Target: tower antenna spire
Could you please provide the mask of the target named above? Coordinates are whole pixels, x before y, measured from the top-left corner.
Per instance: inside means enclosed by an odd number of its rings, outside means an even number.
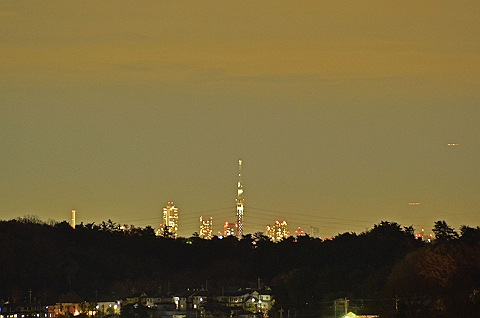
[[[239,170],[238,176],[237,193],[236,205],[237,223],[237,239],[241,239],[243,235],[243,222],[244,206],[243,191],[242,178],[241,180],[242,172],[242,160],[238,160]]]

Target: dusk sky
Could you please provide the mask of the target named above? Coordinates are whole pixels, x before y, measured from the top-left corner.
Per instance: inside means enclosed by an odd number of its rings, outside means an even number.
[[[226,220],[234,222],[238,160],[242,158],[245,207],[244,232],[253,234],[278,220],[287,220],[291,233],[297,228],[319,227],[322,238],[346,232],[363,232],[384,219],[431,232],[434,221],[443,220],[458,230],[461,225],[480,226],[480,4],[479,0],[326,1],[320,0],[214,1],[178,0],[136,1],[0,0],[0,219],[7,220],[32,214],[43,220],[70,221],[70,209],[77,209],[77,224],[112,220],[118,223],[157,227],[161,222],[161,211],[168,201],[174,201],[179,209],[179,235],[187,237],[198,231],[199,216],[213,217],[215,233]]]

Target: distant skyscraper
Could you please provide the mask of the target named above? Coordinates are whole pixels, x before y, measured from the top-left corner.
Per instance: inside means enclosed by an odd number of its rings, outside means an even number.
[[[319,238],[320,236],[320,232],[318,227],[310,226],[308,230],[308,235],[313,238]]]
[[[243,222],[244,208],[243,189],[241,177],[242,160],[238,160],[239,167],[239,171],[238,178],[239,176],[237,187],[236,211],[237,219],[237,238],[241,239],[243,235],[244,231]]]
[[[273,226],[267,225],[266,228],[266,235],[274,242],[278,242],[290,236],[290,232],[288,230],[288,226],[286,221],[282,221],[281,224],[279,221],[275,221],[274,225]]]
[[[175,207],[174,202],[168,202],[166,206],[166,207],[163,208],[163,224],[161,224],[162,231],[164,231],[160,234],[166,236],[170,236],[177,239],[178,235],[178,209],[179,208]],[[168,230],[168,233],[164,232]]]
[[[211,216],[208,220],[204,220],[202,215],[201,217],[200,215],[200,226],[199,237],[203,239],[210,239],[212,238],[213,228],[213,219]]]
[[[71,226],[74,230],[75,228],[76,218],[75,213],[76,215],[76,211],[77,210],[73,209],[71,211]]]

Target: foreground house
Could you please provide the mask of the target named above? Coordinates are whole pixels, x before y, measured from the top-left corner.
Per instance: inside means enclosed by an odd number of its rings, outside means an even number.
[[[166,296],[149,297],[144,293],[139,293],[123,300],[112,300],[93,302],[65,302],[48,305],[40,305],[40,303],[4,303],[0,308],[0,318],[51,318],[72,317],[80,315],[92,316],[120,316],[122,309],[136,311],[139,308],[146,308],[149,316],[157,318],[219,317],[261,317],[271,310],[274,303],[274,299],[270,288],[255,290],[237,288],[233,288],[217,296],[206,290],[188,291]]]
[[[47,312],[48,308],[47,306],[43,306],[37,303],[15,303],[5,302],[0,309],[0,318],[14,318],[47,317]]]

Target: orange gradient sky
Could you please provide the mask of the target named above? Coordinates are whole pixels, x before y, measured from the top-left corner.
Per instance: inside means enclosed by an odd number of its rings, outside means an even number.
[[[0,1],[0,192],[0,219],[36,214],[42,219],[68,220],[71,208],[77,209],[77,222],[91,223],[109,219],[121,223],[157,226],[161,221],[161,207],[173,200],[180,210],[180,235],[187,236],[198,230],[198,216],[213,216],[216,232],[225,220],[235,221],[237,159],[243,159],[246,232],[262,231],[276,220],[287,220],[292,232],[298,227],[318,226],[323,238],[348,231],[361,232],[384,219],[429,230],[441,218],[454,227],[479,225],[480,177],[479,157],[480,81],[480,4],[476,0],[444,1],[252,1]]]

